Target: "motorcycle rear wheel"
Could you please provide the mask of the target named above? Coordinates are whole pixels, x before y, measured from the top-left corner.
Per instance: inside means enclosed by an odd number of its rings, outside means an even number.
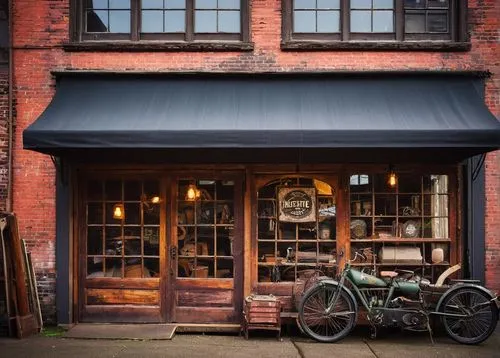
[[[442,306],[442,312],[452,314],[469,314],[470,316],[466,318],[462,318],[445,316],[442,317],[442,322],[447,333],[451,338],[460,343],[465,344],[477,344],[482,342],[488,338],[494,331],[496,327],[498,318],[498,310],[496,304],[491,301],[491,297],[486,293],[473,288],[462,288],[453,292],[444,299]]]
[[[299,322],[304,332],[312,338],[320,342],[329,343],[339,341],[348,335],[354,327],[356,319],[356,306],[349,294],[338,286],[329,284],[320,284],[307,291],[300,303],[299,308]],[[339,294],[335,305],[329,313],[326,312],[330,302],[337,293]]]

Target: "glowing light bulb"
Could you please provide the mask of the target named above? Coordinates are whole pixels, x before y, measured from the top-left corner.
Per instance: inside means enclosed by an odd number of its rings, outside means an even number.
[[[123,219],[124,217],[124,208],[122,204],[116,204],[113,209],[113,218],[116,219]]]
[[[151,198],[151,203],[156,204],[160,202],[160,198],[159,196],[155,196]]]
[[[389,175],[388,182],[389,186],[393,187],[396,186],[397,182],[397,178],[395,173],[391,172]]]
[[[186,196],[188,200],[194,200],[196,197],[196,191],[194,187],[192,186],[190,186],[187,191],[187,192]]]

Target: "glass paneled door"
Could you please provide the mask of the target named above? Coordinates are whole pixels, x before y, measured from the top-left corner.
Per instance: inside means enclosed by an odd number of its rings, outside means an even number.
[[[212,323],[239,322],[242,298],[242,270],[243,260],[242,255],[243,237],[240,224],[242,209],[242,179],[232,176],[215,177],[201,174],[194,176],[178,176],[174,203],[173,232],[170,251],[171,259],[171,269],[175,278],[172,283],[174,293],[173,317],[175,322]]]
[[[163,322],[166,317],[161,313],[162,301],[160,293],[160,286],[163,268],[161,263],[165,251],[161,232],[166,223],[161,220],[164,201],[160,191],[161,184],[158,179],[143,177],[132,177],[128,175],[109,175],[90,177],[82,180],[81,225],[79,248],[79,320],[83,322]]]

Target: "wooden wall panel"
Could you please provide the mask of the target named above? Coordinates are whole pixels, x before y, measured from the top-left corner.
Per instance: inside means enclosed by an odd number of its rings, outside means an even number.
[[[188,323],[240,323],[241,317],[240,319],[241,314],[236,312],[232,307],[225,308],[195,307],[176,307],[176,322],[183,323],[183,322]]]
[[[119,304],[152,305],[160,305],[159,290],[145,290],[123,289],[93,289],[86,289],[86,305],[115,305]]]
[[[221,307],[226,306],[233,307],[233,290],[216,291],[212,290],[202,291],[198,291],[178,290],[177,293],[177,306],[205,307]]]

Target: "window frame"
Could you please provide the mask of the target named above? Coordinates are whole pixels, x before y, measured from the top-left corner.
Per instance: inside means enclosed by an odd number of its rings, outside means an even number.
[[[293,33],[293,0],[282,0],[282,38],[281,49],[286,50],[326,50],[331,49],[362,50],[371,49],[378,50],[382,49],[409,50],[470,50],[470,43],[466,33],[467,0],[450,0],[449,10],[449,33],[404,33],[405,13],[404,2],[400,0],[394,0],[394,33],[350,33],[350,0],[340,0],[340,33],[307,33],[297,34]]]
[[[175,44],[176,49],[182,48],[182,44],[205,43],[213,42],[220,43],[248,43],[249,39],[249,26],[250,22],[249,13],[249,0],[240,0],[240,33],[206,33],[198,34],[194,33],[194,0],[186,0],[186,31],[183,33],[140,33],[141,15],[140,0],[130,0],[131,8],[131,32],[126,34],[118,33],[89,33],[84,31],[85,25],[85,0],[71,0],[70,19],[70,39],[71,43],[66,49],[81,49],[77,46],[71,46],[71,44],[96,44],[101,48],[103,48],[102,44],[109,43],[114,48],[116,44],[142,44],[149,45],[153,44],[157,45],[162,44]],[[227,49],[234,49],[234,46],[229,46]],[[226,48],[219,46],[214,46],[220,49]]]

